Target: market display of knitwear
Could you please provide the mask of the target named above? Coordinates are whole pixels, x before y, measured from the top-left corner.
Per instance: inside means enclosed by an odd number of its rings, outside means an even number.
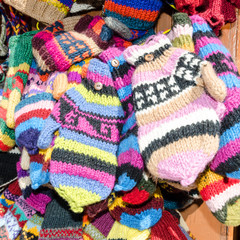
[[[196,239],[188,228],[179,211],[188,207],[198,199],[206,204],[209,210],[218,221],[228,226],[240,226],[240,75],[229,51],[219,39],[223,25],[236,21],[236,8],[240,8],[240,1],[230,0],[193,1],[131,0],[0,0],[1,25],[0,46],[0,239],[9,240],[47,240],[83,239],[88,240],[192,240]],[[160,14],[167,8],[172,10],[172,25],[169,31],[157,32],[156,27]]]

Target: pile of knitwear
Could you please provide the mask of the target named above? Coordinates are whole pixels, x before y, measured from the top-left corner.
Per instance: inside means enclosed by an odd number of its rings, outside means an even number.
[[[5,3],[46,24],[43,28],[12,36],[7,43],[9,49],[7,59],[0,67],[1,80],[0,125],[0,238],[10,240],[40,239],[129,240],[147,240],[172,239],[186,240],[195,239],[178,211],[188,207],[195,202],[205,202],[211,212],[221,223],[231,226],[240,226],[240,77],[231,55],[216,35],[222,25],[212,16],[219,17],[213,10],[213,0],[204,13],[197,15],[201,5],[185,7],[184,1],[175,1],[176,8],[185,11],[174,13],[172,17],[172,27],[168,33],[155,32],[156,23],[165,3],[158,0],[122,0],[88,1],[60,0],[53,1],[39,0],[30,1],[4,0]],[[103,3],[102,14],[96,16],[76,14],[101,7]],[[213,23],[219,23],[215,29],[206,17],[206,13]],[[238,2],[233,0],[227,3],[237,7]],[[221,9],[227,10],[224,0]],[[212,15],[207,14],[210,8]],[[222,12],[224,18],[227,12]],[[39,15],[35,12],[39,8]]]

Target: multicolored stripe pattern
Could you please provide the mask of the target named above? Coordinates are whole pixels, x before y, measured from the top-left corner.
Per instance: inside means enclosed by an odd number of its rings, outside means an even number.
[[[56,138],[52,154],[50,165],[50,181],[58,193],[67,201],[74,212],[83,212],[83,207],[100,201],[108,197],[114,187],[117,162],[116,154],[118,147],[121,129],[124,122],[124,113],[114,85],[108,65],[96,59],[92,59],[89,64],[87,71],[86,78],[82,79],[81,84],[68,90],[61,98],[55,106],[42,131],[38,141],[38,147],[44,149],[49,146],[54,132],[59,128],[59,137]],[[94,87],[96,83],[102,85],[102,89],[96,90]]]
[[[107,27],[103,19],[99,15],[93,18],[87,15],[81,18],[75,27],[75,31],[71,31],[67,32],[57,30],[56,34],[51,34],[51,38],[48,38],[48,34],[45,34],[45,30],[42,31],[34,37],[33,42],[33,53],[37,61],[38,65],[42,70],[43,72],[48,71],[60,71],[62,72],[67,70],[75,63],[80,62],[85,59],[99,54],[111,44],[112,31]],[[38,44],[39,42],[43,43],[39,46]],[[46,29],[47,33],[50,30]],[[82,29],[84,25],[85,29]]]
[[[226,109],[224,116],[221,123],[220,138],[220,144],[219,149],[214,159],[211,163],[210,167],[214,172],[234,178],[240,179],[240,103],[240,76],[232,58],[230,53],[216,36],[205,20],[199,16],[191,16],[193,27],[193,37],[195,44],[195,51],[201,58],[210,61],[219,78],[223,80],[227,87],[227,96],[224,102]]]
[[[140,180],[141,179],[144,166],[143,160],[140,151],[137,138],[138,127],[137,127],[133,103],[133,96],[132,91],[131,80],[134,70],[134,68],[127,63],[123,55],[123,51],[118,48],[109,48],[100,55],[100,57],[104,62],[108,63],[112,76],[114,83],[116,89],[120,100],[122,104],[125,115],[125,122],[121,134],[121,139],[119,147],[117,153],[118,162],[117,175],[117,181],[114,188],[115,191],[128,191],[135,187]],[[111,63],[116,61],[119,63],[119,67]]]
[[[203,62],[199,57],[194,54],[182,49],[172,47],[169,39],[164,34],[160,34],[153,37],[147,44],[140,46],[131,46],[124,51],[124,57],[131,64],[137,66],[132,78],[134,104],[137,122],[139,128],[138,133],[138,141],[141,153],[145,162],[147,168],[154,177],[175,181],[179,181],[183,186],[187,186],[193,183],[199,174],[213,158],[217,151],[219,144],[220,122],[219,118],[225,109],[223,104],[216,101],[207,94],[202,86],[205,80],[210,79],[213,81],[208,81],[211,91],[216,93],[219,91],[223,92],[224,97],[225,86],[221,80],[214,73],[202,79],[201,70]],[[219,87],[210,87],[217,82]],[[152,59],[145,58],[150,56]]]
[[[213,214],[221,223],[232,226],[238,226],[240,223],[240,219],[238,215],[240,208],[240,180],[231,178],[224,177],[219,174],[212,172],[208,167],[203,174],[199,177],[198,182],[198,189],[203,199],[206,203],[208,207]]]
[[[117,19],[121,22],[125,24],[129,29],[142,30],[147,30],[153,27],[159,14],[159,12],[162,6],[162,1],[158,0],[106,0],[104,6],[104,11],[103,9],[104,16],[108,17],[112,17]]]

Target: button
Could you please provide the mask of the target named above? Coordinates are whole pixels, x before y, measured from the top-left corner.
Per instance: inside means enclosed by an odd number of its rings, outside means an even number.
[[[111,65],[114,67],[118,67],[120,64],[118,60],[117,59],[113,59],[111,62]]]
[[[152,54],[149,54],[145,55],[145,60],[149,62],[153,60],[154,59],[154,55]]]
[[[99,90],[98,91],[102,89],[103,85],[101,82],[98,82],[94,84],[94,85],[95,90]]]

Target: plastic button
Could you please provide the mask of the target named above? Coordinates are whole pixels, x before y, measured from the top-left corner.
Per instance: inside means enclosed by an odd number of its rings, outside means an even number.
[[[94,85],[95,90],[99,90],[98,91],[102,89],[103,85],[101,82],[98,82],[94,84]]]
[[[120,64],[118,60],[117,59],[113,59],[111,62],[111,65],[114,67],[118,67]]]
[[[153,60],[154,59],[154,55],[152,54],[149,54],[145,55],[145,60],[149,62]]]

